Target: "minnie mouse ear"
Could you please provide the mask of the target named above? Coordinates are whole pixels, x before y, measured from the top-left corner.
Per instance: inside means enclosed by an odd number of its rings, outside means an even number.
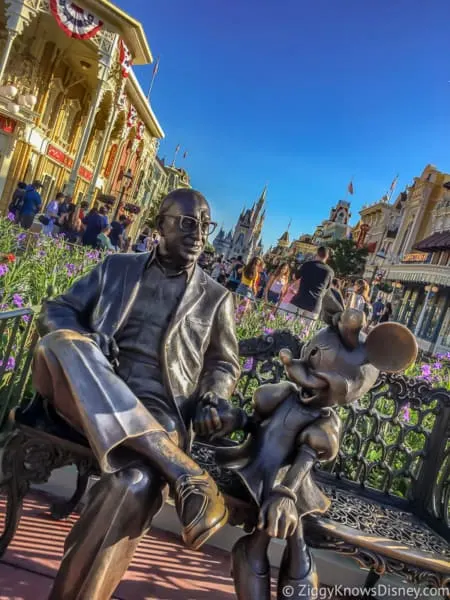
[[[418,349],[417,343],[413,334],[404,326],[397,323],[388,322],[380,324],[373,328],[367,336],[365,343],[366,352],[369,362],[379,370],[385,372],[398,372],[404,370],[416,360]]]

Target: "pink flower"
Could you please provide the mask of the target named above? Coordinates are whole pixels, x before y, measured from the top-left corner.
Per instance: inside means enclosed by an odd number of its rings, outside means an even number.
[[[267,335],[271,335],[272,334],[274,330],[271,328],[267,328],[267,327],[263,329],[263,333]]]
[[[273,313],[270,313],[268,317],[269,322],[270,321],[274,321],[275,319],[275,317]]]

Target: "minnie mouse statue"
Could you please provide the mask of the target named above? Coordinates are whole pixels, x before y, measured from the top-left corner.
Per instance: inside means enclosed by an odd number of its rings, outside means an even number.
[[[256,390],[253,401],[254,413],[247,419],[246,428],[249,434],[240,446],[216,449],[216,458],[219,463],[236,471],[259,510],[258,526],[251,534],[240,538],[232,550],[232,569],[238,600],[270,600],[270,572],[267,551],[272,538],[285,539],[286,544],[278,579],[278,599],[286,598],[282,589],[299,590],[295,597],[305,600],[317,597],[318,579],[314,561],[304,539],[302,521],[304,515],[325,513],[331,502],[312,478],[312,469],[315,463],[333,460],[339,451],[341,422],[333,407],[358,401],[375,383],[380,371],[397,372],[406,368],[417,357],[417,345],[413,334],[402,325],[390,322],[378,325],[366,336],[361,332],[365,327],[365,314],[353,309],[345,309],[335,296],[329,295],[324,303],[323,319],[328,324],[303,346],[300,359],[293,359],[290,351],[282,350],[279,354],[289,380],[275,384],[266,384]]]

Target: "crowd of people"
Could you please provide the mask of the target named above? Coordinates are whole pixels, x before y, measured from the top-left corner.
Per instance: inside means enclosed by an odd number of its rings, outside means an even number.
[[[42,227],[42,234],[50,236],[56,233],[64,234],[69,243],[77,243],[97,249],[115,252],[127,252],[131,249],[136,252],[145,252],[158,242],[159,237],[157,232],[151,233],[149,228],[144,228],[139,236],[136,244],[132,247],[131,239],[127,234],[127,229],[129,222],[125,215],[120,215],[110,220],[110,214],[111,208],[106,205],[99,206],[95,204],[89,210],[89,202],[83,201],[76,205],[71,198],[60,192],[48,202],[45,210],[41,215],[42,201],[40,193],[42,186],[41,182],[35,180],[30,186],[20,181],[9,205],[9,212],[14,216],[15,222],[25,229],[30,229],[37,218]]]
[[[269,270],[261,257],[253,257],[247,264],[243,263],[241,255],[227,261],[222,254],[210,266],[211,277],[238,295],[241,299],[239,310],[241,314],[245,313],[253,303],[259,300],[273,306],[275,311],[280,311],[302,320],[306,332],[319,319],[324,295],[330,290],[337,296],[344,306],[365,312],[368,327],[390,320],[393,312],[391,302],[384,303],[380,295],[372,305],[369,283],[363,279],[349,280],[338,280],[328,262],[331,252],[324,246],[318,248],[315,256],[308,258],[293,268],[286,261]]]

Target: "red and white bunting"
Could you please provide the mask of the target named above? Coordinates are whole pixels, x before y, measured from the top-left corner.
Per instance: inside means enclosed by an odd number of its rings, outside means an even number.
[[[137,119],[137,112],[133,105],[130,105],[129,112],[128,111],[127,126],[128,128],[132,128],[135,124]]]
[[[128,48],[123,40],[121,38],[119,48],[119,55],[120,65],[122,69],[122,76],[126,79],[129,75],[130,71],[132,67],[132,56]]]
[[[137,128],[137,133],[136,137],[138,140],[142,140],[144,136],[145,128],[144,122],[140,121]]]
[[[50,0],[50,9],[59,27],[70,37],[77,39],[89,39],[95,36],[102,27],[104,23],[95,15],[80,7],[70,0]]]

